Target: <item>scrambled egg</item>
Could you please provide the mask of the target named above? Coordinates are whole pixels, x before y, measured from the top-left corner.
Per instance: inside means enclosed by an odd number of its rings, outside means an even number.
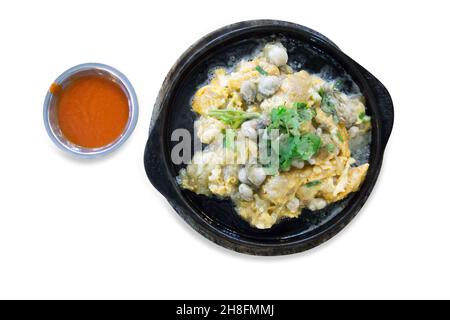
[[[180,172],[178,179],[181,187],[202,195],[229,198],[233,200],[238,214],[252,225],[262,229],[270,228],[281,219],[298,217],[304,209],[315,211],[323,209],[329,204],[343,199],[351,193],[358,191],[365,178],[369,166],[366,162],[357,166],[348,143],[361,135],[370,136],[370,118],[365,113],[364,98],[359,94],[346,94],[337,89],[337,81],[327,81],[318,75],[312,75],[304,70],[294,72],[287,64],[288,56],[285,48],[279,43],[269,44],[252,59],[240,61],[230,73],[221,68],[215,70],[214,76],[210,82],[197,90],[192,101],[192,109],[200,116],[195,123],[196,133],[202,143],[207,144],[205,149],[195,154],[190,164]],[[287,170],[268,168],[258,156],[263,147],[256,142],[261,139],[260,131],[267,133],[274,121],[273,113],[300,108],[309,114],[297,116],[301,119],[297,135],[311,134],[319,139],[320,145],[311,144],[314,154],[308,158],[306,154],[292,156]],[[238,141],[230,145],[230,136],[223,137],[231,129],[235,129],[232,138]]]

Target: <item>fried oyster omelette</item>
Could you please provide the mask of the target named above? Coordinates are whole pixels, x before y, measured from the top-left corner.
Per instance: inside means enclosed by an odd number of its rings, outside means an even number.
[[[341,79],[326,80],[319,75],[310,74],[304,70],[296,72],[289,66],[287,50],[280,42],[268,43],[250,59],[243,59],[230,70],[216,68],[209,82],[198,89],[192,100],[192,110],[200,116],[195,122],[195,133],[205,147],[194,154],[191,163],[181,170],[177,178],[181,187],[201,195],[231,198],[239,215],[253,226],[260,229],[270,228],[282,218],[297,218],[304,209],[318,211],[358,190],[364,179],[369,166],[367,155],[364,160],[355,159],[362,149],[367,151],[370,140],[371,121],[366,112],[363,96],[359,92],[343,93]]]

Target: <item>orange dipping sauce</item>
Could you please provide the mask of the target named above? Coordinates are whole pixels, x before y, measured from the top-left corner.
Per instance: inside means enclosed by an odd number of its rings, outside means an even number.
[[[57,110],[59,126],[63,135],[71,142],[79,146],[89,148],[97,148],[106,146],[115,141],[124,131],[129,118],[129,108],[128,99],[125,93],[119,85],[111,80],[98,76],[85,76],[75,80],[66,87],[62,88],[57,84],[53,84],[50,88],[50,92],[57,96]]]

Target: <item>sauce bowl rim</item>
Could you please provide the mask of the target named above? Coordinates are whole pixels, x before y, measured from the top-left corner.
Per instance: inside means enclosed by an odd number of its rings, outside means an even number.
[[[98,148],[85,148],[62,140],[56,133],[51,125],[50,114],[51,106],[55,95],[48,90],[44,101],[43,112],[44,124],[47,132],[52,141],[62,150],[69,152],[71,154],[81,158],[96,158],[110,153],[118,148],[130,137],[136,126],[138,118],[139,110],[138,102],[136,93],[129,79],[120,71],[108,65],[100,63],[83,63],[67,69],[52,82],[56,84],[61,84],[77,74],[92,70],[105,72],[109,74],[120,83],[119,84],[127,96],[129,105],[129,117],[125,128],[121,135],[115,140],[109,144]]]

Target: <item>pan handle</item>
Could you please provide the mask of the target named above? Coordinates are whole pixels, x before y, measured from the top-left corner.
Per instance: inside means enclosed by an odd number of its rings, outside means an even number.
[[[380,111],[380,115],[382,128],[382,136],[383,148],[385,148],[388,142],[393,127],[394,121],[394,113],[393,102],[390,95],[388,91],[382,83],[368,71],[352,59],[348,57],[355,64],[366,80],[369,84],[371,88],[375,93],[375,97],[377,100],[377,105]],[[320,33],[316,31],[303,26],[300,27],[313,34],[318,38],[339,50],[340,50],[338,46],[333,42],[325,36]]]
[[[168,199],[171,199],[174,194],[174,189],[172,185],[172,179],[168,175],[169,171],[167,167],[163,147],[162,135],[160,133],[161,120],[156,119],[152,124],[144,153],[144,165],[147,176],[152,184],[162,195]]]
[[[387,144],[393,128],[394,120],[394,113],[393,102],[391,97],[388,91],[382,83],[368,71],[364,68],[362,66],[358,65],[359,68],[364,77],[369,84],[371,88],[375,93],[376,102],[379,110],[380,121],[381,125],[381,133],[383,145],[383,150]]]

